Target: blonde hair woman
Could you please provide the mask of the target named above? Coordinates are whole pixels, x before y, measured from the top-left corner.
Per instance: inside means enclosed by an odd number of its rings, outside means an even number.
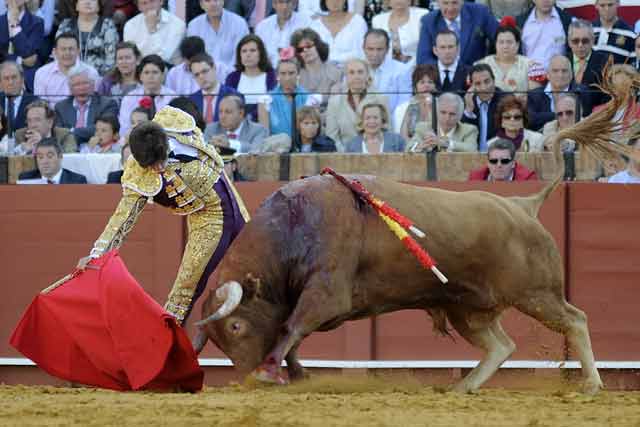
[[[366,103],[362,107],[357,127],[359,134],[346,144],[345,152],[357,153],[374,154],[392,152],[404,152],[405,140],[398,134],[386,130],[389,128],[389,115],[385,104],[378,103]]]

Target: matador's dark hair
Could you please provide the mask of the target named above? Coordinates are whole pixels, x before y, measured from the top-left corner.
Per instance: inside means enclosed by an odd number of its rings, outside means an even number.
[[[149,121],[140,124],[132,129],[129,138],[129,142],[132,154],[136,161],[143,167],[148,167],[160,161],[166,161],[168,154],[168,146],[167,136],[161,126],[153,122]]]

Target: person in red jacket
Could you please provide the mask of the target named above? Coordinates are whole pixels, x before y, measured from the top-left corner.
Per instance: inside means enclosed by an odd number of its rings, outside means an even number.
[[[503,139],[497,139],[488,148],[488,165],[471,171],[468,180],[471,181],[512,181],[537,180],[537,176],[535,172],[527,168],[515,161],[516,150],[514,145],[511,141]]]

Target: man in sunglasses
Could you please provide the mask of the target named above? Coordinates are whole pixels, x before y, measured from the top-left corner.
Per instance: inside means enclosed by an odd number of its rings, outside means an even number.
[[[527,168],[515,161],[516,150],[514,145],[511,141],[503,139],[497,139],[489,146],[487,154],[488,162],[487,166],[471,171],[468,180],[471,181],[514,181],[537,180],[537,176],[535,172]]]
[[[590,22],[580,19],[575,19],[569,26],[569,32],[568,43],[570,50],[567,55],[569,59],[576,84],[582,84],[586,89],[586,93],[581,96],[590,96],[590,105],[599,105],[605,103],[608,99],[598,86],[601,83],[603,71],[606,65],[608,57],[606,53],[594,50],[594,44],[595,38],[593,26]]]

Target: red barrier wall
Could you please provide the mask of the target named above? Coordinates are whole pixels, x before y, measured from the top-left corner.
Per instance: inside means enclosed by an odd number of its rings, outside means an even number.
[[[549,198],[541,213],[541,221],[554,237],[566,261],[569,298],[590,315],[595,352],[597,360],[638,360],[640,337],[634,330],[640,318],[635,307],[639,296],[637,255],[640,244],[637,222],[640,217],[640,187],[596,184],[565,184]],[[120,189],[115,186],[0,186],[0,197],[4,202],[0,207],[0,272],[0,357],[20,357],[18,353],[8,346],[8,339],[23,310],[38,291],[70,271],[80,257],[86,254],[104,226],[119,197]],[[420,311],[404,311],[366,320],[351,322],[332,332],[314,334],[303,343],[300,353],[302,358],[408,360],[476,359],[481,355],[458,337],[455,342],[433,335],[429,318]],[[123,247],[122,254],[132,273],[159,302],[163,303],[179,265],[184,236],[182,219],[169,214],[162,208],[150,204]],[[516,312],[507,312],[503,324],[519,348],[511,359],[564,359],[564,339]],[[541,187],[541,183],[498,184],[476,183],[434,183],[435,187],[454,190],[485,189],[504,195],[533,193]],[[282,184],[274,182],[239,183],[238,188],[250,210],[254,211],[262,200]],[[209,343],[201,357],[223,357],[221,353]],[[198,304],[192,320],[201,317]],[[6,380],[0,370],[0,382]]]

